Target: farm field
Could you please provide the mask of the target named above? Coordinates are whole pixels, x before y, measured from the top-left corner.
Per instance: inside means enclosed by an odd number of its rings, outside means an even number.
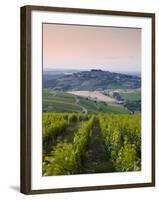
[[[120,95],[124,100],[131,101],[136,101],[141,100],[141,91],[135,91],[134,89],[134,91],[122,93],[120,93]]]
[[[141,111],[141,89],[135,89],[137,90],[133,89],[135,90],[131,90],[127,92],[121,93],[120,94],[120,98],[125,102],[125,106],[126,108],[134,113],[137,113],[135,112],[140,113]]]
[[[126,108],[132,113],[141,113],[141,88],[135,88],[131,89],[108,89],[103,91],[104,94],[116,99],[116,100],[119,104],[124,106]]]
[[[102,173],[115,172],[138,171],[142,170],[141,169],[141,116],[136,114],[135,115],[111,114],[94,114],[64,113],[43,113],[43,176],[78,174]]]
[[[97,100],[104,102],[105,102],[109,103],[107,102],[115,103],[116,101],[115,99],[103,94],[99,91],[72,91],[68,93],[73,94],[79,96],[85,97],[89,97],[90,99]]]
[[[74,94],[67,93],[62,91],[56,91],[46,88],[48,89],[43,89],[43,112],[55,112],[60,113],[58,112],[71,113],[89,114],[102,113],[126,114],[130,113],[130,111],[122,106],[115,104],[111,101],[110,103],[110,96],[108,102],[104,101],[99,101],[95,99],[90,99],[86,97],[78,96]],[[105,96],[108,100],[108,97],[104,95],[102,95],[102,97]]]

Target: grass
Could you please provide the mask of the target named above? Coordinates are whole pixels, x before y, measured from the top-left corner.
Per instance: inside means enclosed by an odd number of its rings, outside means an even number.
[[[87,109],[89,113],[96,113],[100,111],[98,110],[96,105],[95,102],[87,99],[86,98],[78,97],[79,101],[79,104]]]
[[[124,100],[129,101],[137,101],[141,99],[141,91],[132,91],[134,92],[126,93],[120,93],[120,95]]]
[[[58,100],[62,101],[66,101],[70,102],[75,103],[75,99],[74,95],[59,91],[55,91],[50,89],[43,89],[43,98],[46,99],[55,100],[59,101]]]
[[[107,113],[122,114],[128,114],[129,112],[128,110],[121,106],[115,106],[103,103],[104,102],[96,102],[89,100],[88,100],[84,98],[78,97],[79,99],[80,104],[88,110],[88,113],[100,113],[98,112]]]
[[[76,104],[63,101],[49,100],[43,100],[43,110],[47,111],[48,112],[72,112],[70,113],[75,112],[80,112],[81,109],[80,106],[76,105]]]
[[[106,106],[101,105],[101,108],[104,113],[108,113],[121,114],[129,114],[130,112],[130,111],[123,107],[110,105]]]
[[[49,89],[44,89],[43,92],[43,111],[46,112],[62,112],[67,113],[65,112],[72,113],[81,113],[84,107],[86,109],[88,114],[106,113],[123,114],[128,114],[129,112],[127,109],[121,106],[110,105],[103,102],[94,101],[86,98],[84,97],[77,97],[74,95],[70,94],[60,91],[56,91]],[[78,103],[77,101],[78,99]]]

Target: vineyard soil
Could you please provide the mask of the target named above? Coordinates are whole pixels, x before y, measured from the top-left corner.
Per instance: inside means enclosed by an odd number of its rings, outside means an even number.
[[[102,139],[101,131],[98,118],[95,118],[92,130],[92,136],[87,150],[86,153],[83,164],[83,173],[99,173],[112,172],[115,170],[113,164],[110,159],[110,155],[107,150]]]
[[[94,115],[71,113],[44,113],[43,116],[43,176],[62,175],[80,174],[103,173],[133,171],[141,171],[141,117],[139,114],[127,115],[100,114]]]

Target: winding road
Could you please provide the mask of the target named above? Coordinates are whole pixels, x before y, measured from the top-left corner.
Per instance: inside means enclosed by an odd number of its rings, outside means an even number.
[[[80,105],[79,100],[77,96],[75,96],[75,104],[81,107],[81,113],[83,114],[87,114],[88,112],[88,110],[84,107]]]

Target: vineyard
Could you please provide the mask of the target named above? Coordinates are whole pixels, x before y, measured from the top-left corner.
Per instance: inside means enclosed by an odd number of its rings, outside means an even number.
[[[69,113],[43,113],[43,176],[62,175],[80,174],[97,173],[116,172],[137,171],[141,170],[141,115],[128,115],[98,114],[94,115]]]

